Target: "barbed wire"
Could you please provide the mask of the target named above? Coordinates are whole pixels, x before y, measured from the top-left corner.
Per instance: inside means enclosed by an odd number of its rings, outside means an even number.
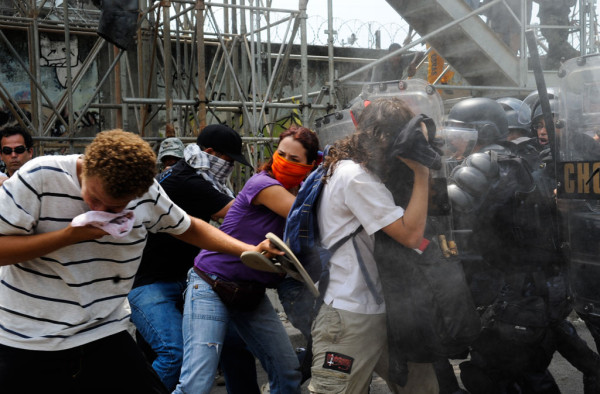
[[[333,32],[334,46],[341,47],[368,48],[368,49],[387,48],[392,42],[402,42],[408,33],[408,24],[389,23],[385,24],[375,21],[364,21],[356,19],[345,20],[340,18],[333,18],[332,22],[333,26]],[[307,21],[307,43],[310,45],[327,45],[328,41],[328,19],[321,16],[310,16]],[[271,37],[273,41],[282,41],[285,30],[281,29],[275,29]],[[300,44],[300,37],[298,34],[294,40],[294,44]]]
[[[334,17],[332,21],[333,29],[333,44],[337,47],[348,47],[370,49],[387,49],[391,43],[403,43],[407,37],[409,30],[409,25],[402,18],[398,18],[399,23],[383,23],[376,21],[367,21],[356,19],[343,19]],[[312,15],[307,18],[307,45],[326,46],[328,43],[328,21],[326,17],[321,15]],[[269,35],[268,39],[272,42],[287,42],[286,35],[286,24],[282,23],[269,30]],[[264,27],[268,18],[271,22],[288,16],[288,14],[273,12],[257,12],[261,17],[255,19],[258,30],[260,23]],[[530,24],[537,33],[539,41],[546,41],[539,33],[539,29],[535,27],[541,25],[537,13],[537,4],[534,4]],[[572,7],[570,18],[573,25],[578,25],[579,5]],[[572,33],[569,41],[578,49],[580,44],[576,35]],[[298,33],[294,38],[293,44],[301,44],[301,38]],[[267,40],[267,35],[262,28],[261,39]],[[418,45],[414,50],[424,50],[425,45]],[[486,22],[488,18],[483,14],[478,16]],[[419,35],[415,34],[412,40],[419,39]],[[210,26],[207,25],[205,31],[210,31]],[[597,23],[595,17],[593,23]]]

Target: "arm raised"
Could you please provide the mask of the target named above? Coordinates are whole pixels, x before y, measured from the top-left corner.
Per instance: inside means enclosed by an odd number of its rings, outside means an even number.
[[[401,159],[413,170],[415,177],[411,197],[402,217],[382,229],[389,236],[406,247],[415,248],[419,247],[422,241],[425,229],[427,215],[428,201],[429,177],[429,172],[428,168],[410,159]]]

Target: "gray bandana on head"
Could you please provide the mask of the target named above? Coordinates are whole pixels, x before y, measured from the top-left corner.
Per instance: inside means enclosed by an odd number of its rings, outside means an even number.
[[[198,174],[211,183],[217,190],[230,196],[230,197],[234,197],[233,193],[227,185],[228,179],[234,168],[234,164],[202,151],[197,144],[189,144],[184,151],[184,158],[187,164],[194,168]]]

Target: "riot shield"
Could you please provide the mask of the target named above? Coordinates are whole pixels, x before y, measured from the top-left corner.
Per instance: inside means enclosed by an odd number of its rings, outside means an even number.
[[[416,78],[406,80],[371,83],[364,85],[361,94],[361,98],[365,100],[373,100],[380,97],[399,97],[405,101],[415,114],[425,114],[434,120],[437,130],[441,130],[444,112],[443,101],[436,89],[425,81]]]
[[[346,109],[330,114],[323,117],[316,119],[314,129],[318,137],[322,149],[326,146],[334,143],[334,142],[354,133],[356,129],[352,114],[351,109]]]
[[[407,80],[371,83],[364,86],[359,97],[353,100],[353,106],[317,119],[316,118],[314,130],[317,134],[322,148],[355,132],[355,121],[354,117],[358,118],[360,110],[364,108],[365,102],[381,97],[398,97],[405,101],[415,114],[425,114],[434,120],[437,130],[441,130],[443,114],[443,100],[437,91],[425,81],[420,79],[411,79]]]
[[[318,136],[322,147],[332,143],[355,132],[355,121],[359,116],[360,112],[369,101],[383,97],[397,97],[405,101],[415,114],[424,114],[433,119],[437,130],[436,138],[441,136],[443,116],[444,111],[442,98],[436,90],[424,80],[414,78],[407,80],[370,83],[363,86],[361,94],[353,100],[351,107],[316,119],[314,129]],[[447,195],[446,168],[444,167],[439,171],[433,172],[430,193],[430,207],[429,211],[431,215],[448,215],[450,208]]]
[[[559,111],[560,117],[556,133],[557,153],[556,167],[558,208],[561,218],[563,244],[566,248],[569,266],[569,273],[575,308],[578,313],[600,316],[600,145],[593,137],[596,130],[600,130],[600,54],[572,59],[564,63],[559,71],[560,83]]]
[[[361,97],[365,100],[372,100],[383,97],[399,97],[408,105],[415,114],[425,114],[433,120],[436,128],[436,138],[440,140],[444,113],[443,101],[437,90],[426,81],[418,78],[412,78],[406,80],[370,83],[363,86]],[[430,216],[445,216],[449,214],[450,208],[447,193],[447,175],[446,168],[444,165],[441,170],[431,172],[431,181],[429,197],[430,198],[428,211]]]

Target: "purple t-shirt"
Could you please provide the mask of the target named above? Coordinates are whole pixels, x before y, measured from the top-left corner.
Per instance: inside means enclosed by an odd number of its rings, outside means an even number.
[[[252,201],[260,191],[271,186],[282,186],[280,182],[273,178],[263,171],[250,178],[235,199],[233,204],[225,217],[220,229],[231,236],[244,242],[255,245],[264,240],[267,233],[271,232],[282,238],[286,218],[280,216],[263,205],[253,205]],[[195,266],[202,271],[213,274],[230,281],[254,281],[268,285],[275,285],[283,277],[277,274],[255,270],[244,265],[238,257],[212,251],[202,250],[195,259]]]

